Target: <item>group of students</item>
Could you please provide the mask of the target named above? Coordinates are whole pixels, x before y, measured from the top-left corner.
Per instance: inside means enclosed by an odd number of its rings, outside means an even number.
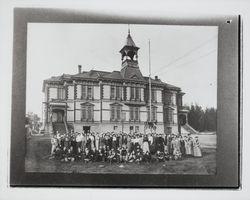
[[[139,163],[144,162],[148,163],[182,159],[184,157],[201,157],[202,155],[200,144],[197,136],[193,138],[190,134],[183,137],[181,135],[152,133],[146,134],[136,133],[132,134],[108,132],[106,133],[91,132],[85,133],[72,132],[65,134],[61,134],[57,131],[51,138],[51,142],[52,146],[51,151],[51,157],[64,162],[82,161],[86,163],[89,162],[103,162],[116,163],[129,162],[127,163],[135,162]]]

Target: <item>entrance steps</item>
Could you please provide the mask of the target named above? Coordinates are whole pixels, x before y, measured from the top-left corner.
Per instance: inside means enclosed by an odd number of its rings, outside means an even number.
[[[53,129],[54,135],[57,131],[61,134],[66,134],[67,131],[64,123],[62,122],[53,122]]]
[[[190,133],[191,134],[196,134],[200,133],[197,131],[189,125],[188,124],[184,124],[186,125],[181,126],[181,133],[182,135],[186,135]]]

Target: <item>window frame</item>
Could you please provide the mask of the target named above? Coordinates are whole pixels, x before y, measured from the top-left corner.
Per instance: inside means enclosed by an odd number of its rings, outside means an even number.
[[[94,105],[88,104],[86,105],[81,105],[81,121],[94,121]]]

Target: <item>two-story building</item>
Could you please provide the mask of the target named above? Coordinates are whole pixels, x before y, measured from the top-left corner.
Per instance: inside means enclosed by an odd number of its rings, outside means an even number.
[[[58,130],[62,132],[71,129],[79,132],[87,130],[101,132],[113,131],[136,132],[144,132],[145,124],[151,117],[151,121],[157,122],[157,132],[162,133],[180,133],[180,124],[185,123],[187,112],[182,109],[182,98],[183,94],[180,88],[163,82],[156,76],[151,79],[151,109],[149,101],[149,77],[143,76],[140,70],[138,62],[138,53],[139,47],[136,46],[129,32],[125,44],[120,51],[122,60],[120,71],[114,71],[110,72],[93,70],[89,71],[82,71],[80,64],[78,67],[78,73],[73,75],[65,74],[44,80],[43,89],[45,99],[43,108],[45,132],[50,132]]]

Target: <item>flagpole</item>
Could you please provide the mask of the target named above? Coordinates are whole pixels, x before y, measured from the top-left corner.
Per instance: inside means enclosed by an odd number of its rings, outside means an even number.
[[[150,39],[149,41],[149,122],[151,122],[151,113],[152,115],[151,108],[151,99],[152,101],[151,97],[152,99],[151,94],[152,96],[151,87],[151,54],[150,43]]]

